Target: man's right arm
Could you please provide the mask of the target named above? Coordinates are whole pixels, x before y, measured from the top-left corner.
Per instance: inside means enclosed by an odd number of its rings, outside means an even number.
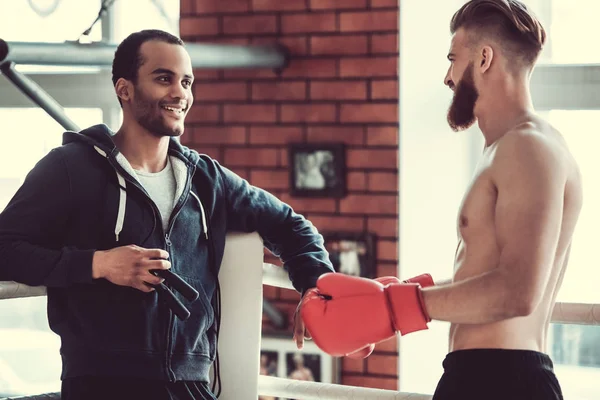
[[[59,149],[54,149],[42,158],[27,175],[23,183],[0,216],[0,281],[14,281],[32,286],[63,287],[78,283],[92,282],[92,264],[94,249],[83,250],[64,246],[64,239],[73,203],[71,184],[66,166]]]

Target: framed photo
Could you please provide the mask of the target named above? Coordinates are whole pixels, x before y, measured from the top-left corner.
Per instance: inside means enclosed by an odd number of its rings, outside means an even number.
[[[289,149],[290,171],[290,189],[291,195],[299,197],[344,197],[346,193],[346,164],[344,143],[325,143],[321,144],[311,143],[291,143]]]
[[[328,250],[330,259],[336,272],[368,278],[376,278],[376,252],[375,235],[370,233],[330,233],[324,232],[323,234],[326,249]]]
[[[290,379],[328,383],[337,383],[340,381],[339,377],[341,373],[339,359],[330,356],[322,351],[310,340],[305,340],[303,350],[298,350],[294,341],[290,337],[282,338],[263,336],[261,340],[260,374]]]

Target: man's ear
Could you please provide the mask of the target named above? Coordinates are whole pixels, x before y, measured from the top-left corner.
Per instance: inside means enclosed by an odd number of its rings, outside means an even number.
[[[493,49],[489,46],[484,46],[481,50],[479,58],[479,66],[478,66],[481,73],[485,73],[490,68],[494,55]]]
[[[121,78],[116,82],[115,86],[115,90],[117,95],[121,100],[122,101],[128,101],[131,99],[132,89],[131,85],[129,81],[123,78]]]

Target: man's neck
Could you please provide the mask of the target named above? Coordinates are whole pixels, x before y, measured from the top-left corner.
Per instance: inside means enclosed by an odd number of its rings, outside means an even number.
[[[513,82],[513,84],[501,86],[491,92],[488,96],[482,96],[478,101],[475,112],[479,127],[483,134],[487,147],[494,143],[513,128],[518,125],[531,119],[535,112],[529,91],[527,86],[524,82],[517,83]]]
[[[157,137],[148,132],[142,127],[124,123],[114,136],[115,145],[135,170],[152,173],[159,172],[165,168],[167,161],[167,156],[169,141],[169,137]]]

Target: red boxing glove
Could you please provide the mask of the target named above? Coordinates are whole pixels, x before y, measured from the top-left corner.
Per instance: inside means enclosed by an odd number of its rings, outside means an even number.
[[[363,359],[369,356],[373,351],[375,347],[375,344],[370,344],[359,351],[346,355],[350,358],[357,359]],[[374,279],[377,281],[384,285],[384,286],[388,284],[395,283],[402,283],[398,278],[391,276],[385,276]]]
[[[418,283],[392,283],[385,286],[375,280],[356,277],[338,273],[329,273],[321,276],[318,280],[316,289],[312,289],[305,295],[301,312],[303,320],[316,345],[332,356],[350,355],[356,357],[363,357],[370,354],[371,346],[394,336],[397,330],[404,334],[417,330],[422,324],[423,320],[430,320],[424,314],[417,294],[420,290]]]

